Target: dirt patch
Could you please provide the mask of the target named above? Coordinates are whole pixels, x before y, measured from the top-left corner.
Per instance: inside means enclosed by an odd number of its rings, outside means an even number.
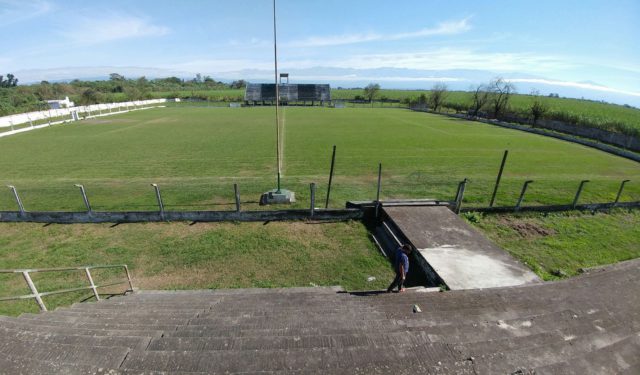
[[[528,221],[524,221],[516,220],[508,218],[503,219],[499,220],[500,224],[505,225],[514,230],[518,233],[521,237],[529,239],[548,236],[556,234],[555,230],[551,228],[547,228],[539,224]]]

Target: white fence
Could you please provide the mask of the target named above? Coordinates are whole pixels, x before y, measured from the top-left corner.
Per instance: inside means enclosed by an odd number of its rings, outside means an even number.
[[[16,125],[29,124],[43,120],[57,119],[66,117],[70,120],[76,120],[80,117],[94,116],[103,115],[125,111],[150,105],[164,103],[168,101],[167,99],[153,99],[151,100],[134,101],[117,103],[106,103],[83,106],[77,106],[69,108],[54,109],[18,114],[2,117],[0,117],[0,128],[8,127],[12,127]]]

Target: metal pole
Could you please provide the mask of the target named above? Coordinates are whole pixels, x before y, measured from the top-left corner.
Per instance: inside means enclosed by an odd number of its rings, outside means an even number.
[[[47,309],[30,276],[28,271],[23,271],[22,273],[24,278],[28,285],[34,298],[38,304],[40,308],[41,311],[47,311]]]
[[[585,184],[591,181],[587,180],[582,180],[580,183],[579,187],[574,198],[574,200],[572,204],[572,208],[575,208],[578,202],[578,200]]]
[[[519,198],[515,207],[516,212],[517,211],[519,210],[524,197],[526,191],[529,184],[535,181],[531,180],[526,180],[524,184],[522,189]]]
[[[458,214],[460,213],[462,203],[465,190],[466,186],[466,184],[468,181],[466,177],[464,180],[459,183],[458,193],[456,197],[455,209],[455,213]]]
[[[127,280],[129,284],[130,290],[131,291],[133,292],[133,287],[131,278],[127,265],[124,265],[125,273],[126,271]]]
[[[311,183],[310,186],[310,192],[311,196],[310,201],[310,216],[313,217],[314,217],[315,207],[315,199],[316,189],[316,185],[315,183]]]
[[[83,185],[79,184],[75,184],[75,186],[79,188],[81,192],[86,208],[88,213],[92,212],[92,210]]]
[[[273,24],[274,46],[274,60],[275,94],[276,98],[275,107],[276,133],[276,137],[277,145],[276,149],[277,163],[277,191],[278,195],[281,191],[281,173],[280,136],[279,115],[278,111],[279,107],[279,89],[278,78],[277,55],[277,41],[276,18],[276,0],[273,0]]]
[[[381,175],[382,165],[383,164],[379,163],[378,177],[377,184],[376,207],[375,205],[375,217],[378,218],[379,214],[380,199],[381,185]]]
[[[161,196],[160,190],[158,185],[154,183],[152,183],[151,186],[153,186],[155,190],[156,194],[157,202],[159,207],[161,218],[164,219],[164,208]]]
[[[11,189],[14,195],[14,197],[18,205],[20,213],[23,214],[25,213],[25,210],[22,202],[15,187],[12,185],[7,185],[7,187]]]
[[[331,163],[329,180],[325,206],[325,209],[329,208],[328,207],[330,196],[332,181],[334,170],[335,159],[336,153],[336,147],[337,146],[333,145],[333,149]]]
[[[85,268],[85,272],[90,284],[90,286],[92,290],[97,301],[100,301],[100,298],[96,287],[90,273],[89,268]]]
[[[626,179],[628,180],[623,180],[621,184],[615,200],[614,205],[615,205],[618,203],[622,193],[624,187],[626,183],[630,181],[630,180]]]
[[[238,186],[235,182],[234,185],[234,192],[235,196],[236,212],[238,212],[238,214],[241,210],[240,199],[240,195]]]
[[[496,181],[495,185],[491,199],[489,206],[489,207],[493,207],[498,189],[501,179],[506,161],[508,154],[508,150],[505,150],[502,160],[498,175]]]

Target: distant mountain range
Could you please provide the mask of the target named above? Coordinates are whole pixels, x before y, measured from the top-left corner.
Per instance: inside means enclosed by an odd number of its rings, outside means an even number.
[[[451,90],[467,90],[482,83],[486,83],[495,77],[500,76],[514,83],[518,93],[528,94],[534,89],[545,95],[556,93],[563,97],[580,98],[605,101],[620,104],[628,104],[640,108],[640,92],[631,92],[607,87],[591,81],[569,82],[553,80],[540,76],[523,73],[504,73],[481,70],[424,70],[391,68],[361,69],[326,67],[319,67],[300,69],[289,69],[285,67],[280,71],[289,73],[291,83],[328,83],[335,87],[362,87],[372,82],[378,82],[382,88],[395,89],[429,89],[436,83],[445,82]],[[143,76],[150,78],[161,78],[173,76],[188,79],[193,78],[197,72],[190,72],[161,68],[121,66],[101,66],[99,67],[66,67],[60,68],[18,71],[13,73],[20,79],[20,83],[35,83],[45,80],[51,82],[70,81],[74,79],[89,80],[107,80],[110,73],[118,73],[128,78],[137,78]],[[273,70],[245,69],[244,70],[221,72],[199,72],[204,76],[208,75],[217,80],[229,82],[235,80],[242,79],[252,82],[273,82]]]

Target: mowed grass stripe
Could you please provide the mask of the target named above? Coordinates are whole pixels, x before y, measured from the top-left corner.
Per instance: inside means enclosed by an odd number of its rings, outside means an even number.
[[[488,202],[503,151],[508,148],[510,152],[497,204],[513,204],[525,179],[535,179],[525,200],[530,203],[546,204],[571,202],[580,179],[592,180],[583,193],[583,202],[614,200],[620,180],[631,179],[622,200],[640,200],[640,164],[576,144],[488,125],[399,109],[352,108],[344,109],[288,107],[286,111],[285,157],[283,186],[295,191],[299,199],[298,207],[307,206],[309,182],[317,182],[320,200],[325,194],[332,145],[337,145],[336,178],[332,193],[332,206],[342,206],[346,200],[371,199],[375,196],[377,164],[383,162],[383,198],[452,198],[458,181],[468,177],[467,202],[477,206]],[[149,182],[160,183],[167,206],[173,209],[225,209],[233,200],[232,183],[238,183],[247,208],[254,207],[260,193],[275,186],[275,126],[272,108],[166,108],[135,112],[49,128],[0,139],[0,183],[17,185],[29,210],[84,209],[74,183],[84,183],[95,208],[104,210],[155,209],[155,200]],[[16,209],[10,191],[0,192],[0,210]]]

